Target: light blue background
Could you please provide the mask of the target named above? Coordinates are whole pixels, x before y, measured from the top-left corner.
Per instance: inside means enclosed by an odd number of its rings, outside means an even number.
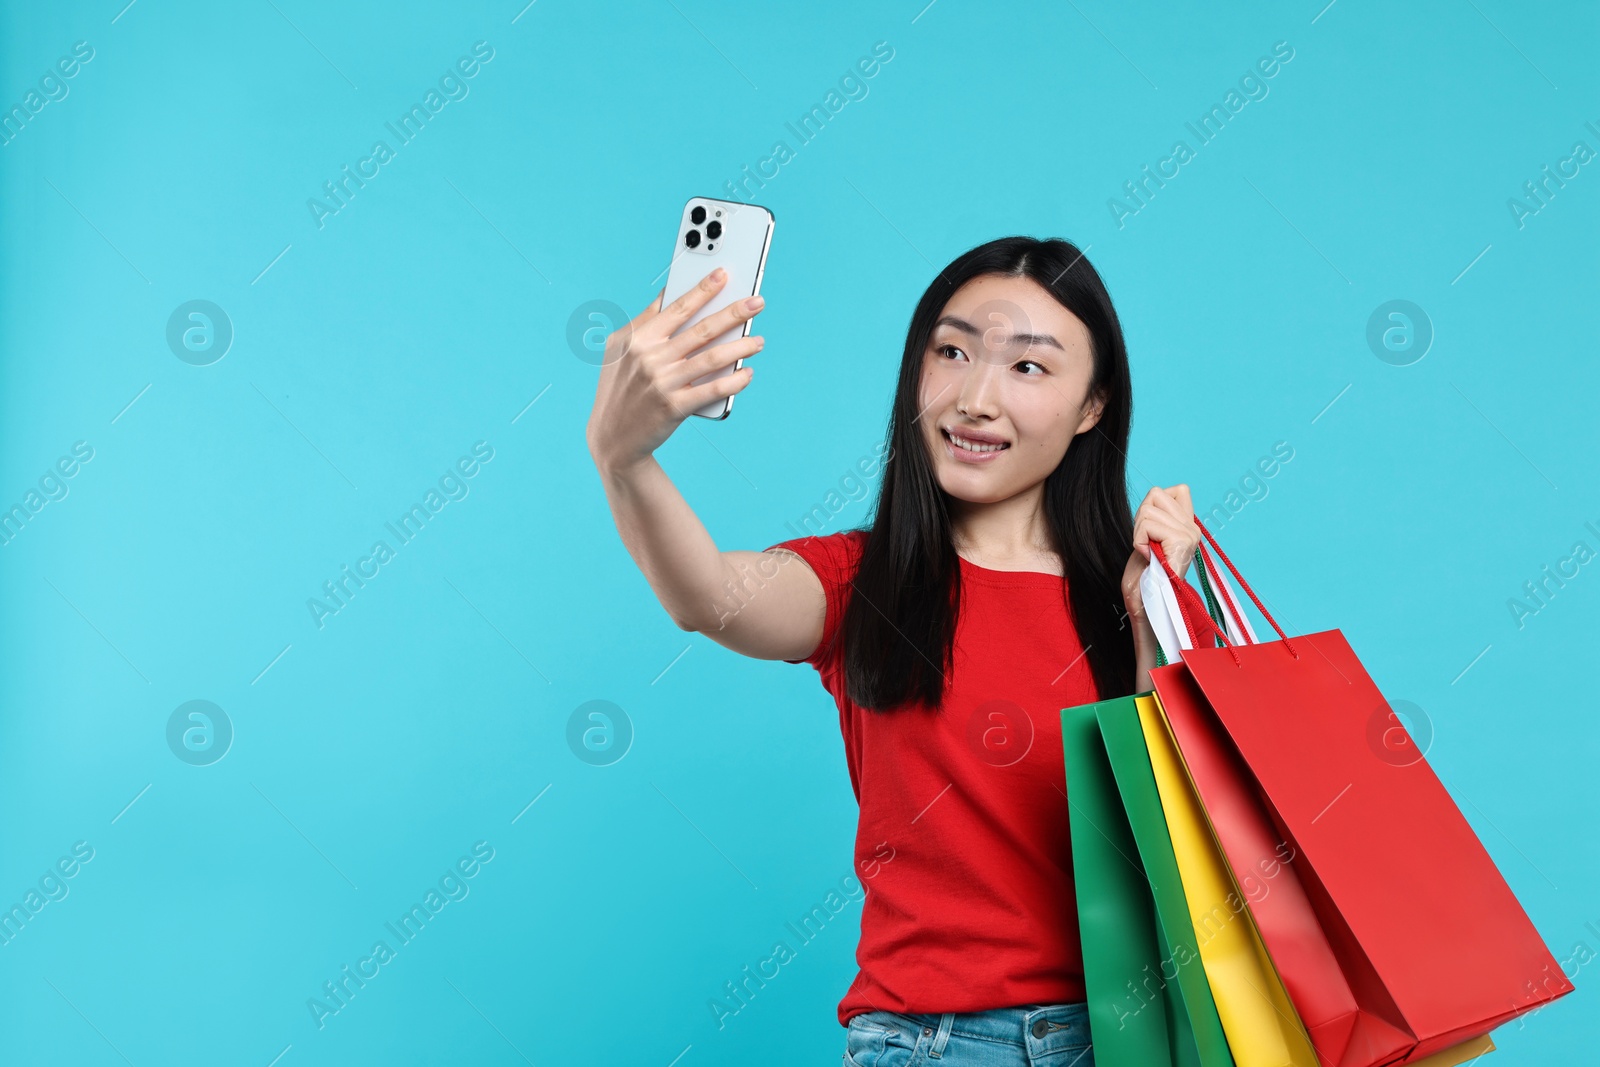
[[[1064,236],[1088,248],[1121,312],[1137,387],[1130,492],[1186,480],[1206,511],[1282,440],[1295,455],[1219,533],[1294,632],[1342,627],[1387,695],[1422,707],[1435,735],[1429,755],[1559,960],[1600,952],[1593,690],[1600,564],[1590,563],[1519,629],[1506,602],[1600,527],[1594,340],[1600,164],[1591,163],[1520,229],[1506,203],[1581,140],[1600,150],[1593,5],[1299,3],[1240,7],[850,3],[794,9],[688,0],[610,6],[515,0],[451,5],[98,2],[5,6],[0,101],[9,109],[80,39],[95,56],[0,154],[0,506],[11,507],[80,439],[95,455],[0,553],[0,904],[10,904],[80,839],[96,854],[0,954],[0,1063],[177,1064],[837,1062],[860,909],[852,904],[721,1029],[706,1005],[850,871],[855,812],[832,703],[809,668],[743,659],[671,624],[618,539],[583,440],[597,373],[564,340],[573,310],[598,298],[637,312],[655,295],[684,199],[715,194],[784,139],[797,154],[755,196],[777,216],[756,377],[725,424],[691,420],[659,454],[721,547],[762,548],[828,495],[880,438],[911,307],[939,265],[1004,233]],[[496,850],[469,888],[319,1031],[306,1004],[478,840]],[[495,458],[322,630],[305,605],[480,439]],[[306,204],[481,39],[495,58],[320,230]],[[1106,204],[1282,40],[1295,57],[1121,229]],[[1497,1034],[1501,1067],[1591,1058],[1599,967],[1587,965],[1572,996]],[[637,736],[620,763],[585,765],[564,740],[572,709],[598,698],[625,708]],[[166,746],[168,716],[193,698],[220,704],[237,733],[220,763],[190,767]],[[166,347],[168,315],[193,298],[224,307],[236,333],[225,359],[196,368]],[[1367,317],[1391,298],[1425,308],[1436,337],[1421,362],[1393,367],[1366,346]],[[808,145],[786,130],[881,40],[895,55]],[[831,528],[866,519],[857,499]]]

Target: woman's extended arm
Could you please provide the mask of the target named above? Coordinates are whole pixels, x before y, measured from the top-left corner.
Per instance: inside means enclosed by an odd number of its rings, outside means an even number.
[[[753,658],[800,660],[811,654],[821,639],[826,605],[821,580],[795,555],[787,552],[719,551],[698,517],[653,456],[627,469],[600,468],[606,494],[621,538],[667,612],[681,629],[702,632],[727,648]]]
[[[760,310],[760,298],[731,305],[674,338],[672,334],[723,285],[724,279],[709,275],[687,294],[662,310],[660,294],[648,309],[608,338],[594,406],[585,434],[622,541],[668,613],[680,628],[701,631],[732,650],[757,658],[800,659],[812,653],[821,637],[825,604],[820,580],[805,566],[781,565],[797,559],[792,553],[720,552],[698,517],[654,457],[654,452],[695,408],[740,391],[751,380],[751,367],[694,387],[690,381],[759,351],[763,339],[754,336],[695,351]],[[752,594],[746,572],[755,562],[763,563],[760,585]]]

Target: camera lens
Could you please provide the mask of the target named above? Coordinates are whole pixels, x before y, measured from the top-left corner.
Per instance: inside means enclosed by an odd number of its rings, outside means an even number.
[[[721,236],[722,230],[722,224],[717,221],[712,221],[706,228],[706,235],[710,238],[715,239]]]
[[[706,218],[706,209],[702,206],[697,206],[692,209],[690,217],[692,222],[696,225],[703,223]]]
[[[692,229],[685,234],[684,240],[687,246],[692,249],[699,246],[701,238],[698,230]]]

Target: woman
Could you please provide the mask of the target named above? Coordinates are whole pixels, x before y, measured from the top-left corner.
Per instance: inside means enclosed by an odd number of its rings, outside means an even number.
[[[750,657],[811,663],[838,705],[849,768],[860,809],[855,858],[866,887],[856,976],[838,1007],[848,1031],[845,1065],[891,1067],[932,1057],[947,1066],[1046,1063],[1059,1067],[1093,1067],[1071,861],[1059,709],[1149,689],[1158,644],[1140,603],[1137,583],[1155,540],[1182,574],[1198,541],[1188,486],[1153,487],[1131,515],[1124,480],[1131,411],[1130,375],[1120,326],[1102,279],[1078,249],[1066,241],[1008,237],[971,249],[938,274],[912,315],[894,399],[879,500],[870,527],[784,541],[762,551],[720,551],[652,455],[690,411],[748,386],[753,367],[692,388],[688,382],[761,350],[760,336],[703,347],[762,308],[760,296],[735,304],[675,338],[671,335],[724,284],[713,275],[664,310],[660,299],[609,338],[587,437],[622,538],[667,612],[680,625]]]

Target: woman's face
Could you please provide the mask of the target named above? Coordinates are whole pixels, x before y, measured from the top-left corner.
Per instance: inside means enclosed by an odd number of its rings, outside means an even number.
[[[1102,407],[1087,398],[1094,364],[1088,328],[1032,278],[981,274],[954,292],[937,320],[924,353],[919,388],[919,421],[940,486],[955,498],[976,504],[1003,501],[1039,485],[1060,464],[1074,436],[1094,426]],[[950,435],[961,437],[978,452],[961,446]]]

